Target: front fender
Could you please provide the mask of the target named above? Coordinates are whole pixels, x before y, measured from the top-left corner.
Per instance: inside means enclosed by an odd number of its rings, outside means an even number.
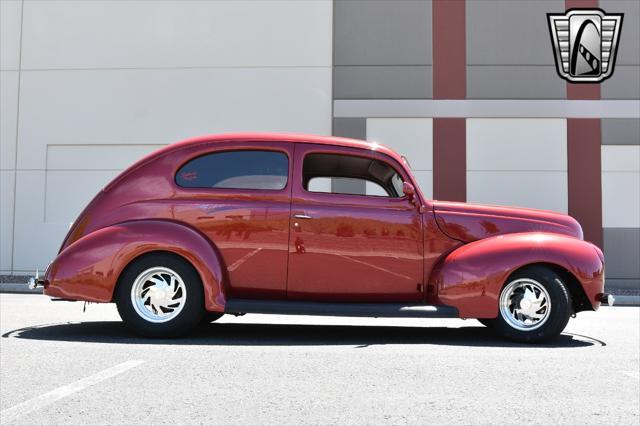
[[[67,299],[100,302],[111,302],[118,279],[125,267],[135,258],[146,253],[156,251],[172,252],[185,258],[191,263],[200,275],[204,289],[205,306],[208,311],[223,312],[225,303],[222,263],[212,243],[196,230],[180,223],[164,220],[139,220],[121,223],[103,228],[84,236],[63,250],[52,263],[48,269],[45,278],[45,295]]]
[[[565,269],[577,278],[594,310],[600,306],[599,298],[604,288],[604,261],[601,251],[594,245],[579,239],[552,233],[517,233],[497,236],[480,240],[461,246],[445,257],[432,273],[432,283],[436,288],[439,303],[456,307],[461,317],[480,318],[495,318],[498,314],[498,303],[500,291],[508,278],[514,271],[526,265],[539,263],[554,264]]]

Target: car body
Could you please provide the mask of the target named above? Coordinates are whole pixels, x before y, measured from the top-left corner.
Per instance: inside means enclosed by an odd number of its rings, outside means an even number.
[[[122,316],[138,333],[153,336],[182,334],[204,317],[255,312],[320,315],[478,318],[510,338],[523,341],[543,341],[559,334],[571,314],[585,310],[596,310],[607,296],[604,292],[604,256],[598,247],[584,240],[579,222],[564,214],[547,211],[427,200],[420,190],[405,159],[386,146],[352,139],[306,135],[247,133],[201,137],[176,143],[155,151],[128,168],[97,194],[72,225],[56,257],[41,280],[45,294],[55,298],[96,302],[117,302]],[[557,321],[552,316],[555,308],[562,310]],[[554,301],[556,289],[561,293],[562,301]],[[198,306],[177,306],[186,300]],[[511,293],[504,296],[504,289],[511,284]],[[184,272],[166,267],[167,262]],[[543,325],[539,317],[546,313]]]

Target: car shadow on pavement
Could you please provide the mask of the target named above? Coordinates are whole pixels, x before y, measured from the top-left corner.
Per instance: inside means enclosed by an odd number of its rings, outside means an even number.
[[[576,334],[564,333],[556,339],[545,344],[522,344],[506,341],[495,335],[485,326],[474,326],[457,328],[437,327],[358,326],[340,325],[305,325],[283,324],[225,323],[203,324],[187,336],[174,339],[154,339],[142,338],[133,334],[120,322],[87,322],[50,324],[23,328],[4,333],[1,338],[13,338],[52,341],[104,343],[113,344],[154,344],[245,346],[301,346],[344,345],[362,348],[375,345],[400,344],[418,344],[459,346],[533,348],[538,347],[571,348],[594,346],[606,346],[606,343],[597,339]]]

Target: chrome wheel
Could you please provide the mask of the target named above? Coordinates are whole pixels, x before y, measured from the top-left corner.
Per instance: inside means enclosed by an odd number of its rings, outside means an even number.
[[[165,267],[153,267],[142,272],[135,280],[131,288],[131,298],[132,304],[137,314],[145,320],[154,323],[161,323],[169,321],[176,317],[182,310],[185,304],[187,295],[185,285],[181,277],[174,271]]]
[[[504,320],[512,327],[518,330],[525,331],[530,331],[541,327],[547,320],[550,314],[551,308],[551,302],[550,297],[546,289],[538,282],[534,280],[526,278],[520,278],[509,283],[503,290],[500,297],[500,313]]]

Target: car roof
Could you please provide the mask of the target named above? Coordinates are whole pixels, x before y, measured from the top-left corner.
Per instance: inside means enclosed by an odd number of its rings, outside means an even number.
[[[286,142],[316,144],[370,150],[383,153],[395,159],[399,164],[404,165],[404,161],[400,155],[391,149],[375,142],[332,136],[323,136],[306,134],[286,133],[251,132],[244,133],[232,133],[200,136],[169,144],[148,154],[130,166],[108,184],[103,190],[107,191],[112,188],[129,174],[140,167],[151,162],[160,157],[183,149],[201,145],[215,144],[217,142],[248,141],[268,142]]]
[[[360,149],[367,150],[372,150],[386,154],[395,159],[402,164],[402,159],[400,155],[391,149],[376,142],[371,142],[355,139],[333,136],[324,136],[307,134],[287,133],[251,132],[233,133],[201,136],[173,143],[153,153],[156,155],[196,145],[206,144],[220,142],[245,141],[259,141],[267,143],[272,142],[286,142],[316,144]]]

